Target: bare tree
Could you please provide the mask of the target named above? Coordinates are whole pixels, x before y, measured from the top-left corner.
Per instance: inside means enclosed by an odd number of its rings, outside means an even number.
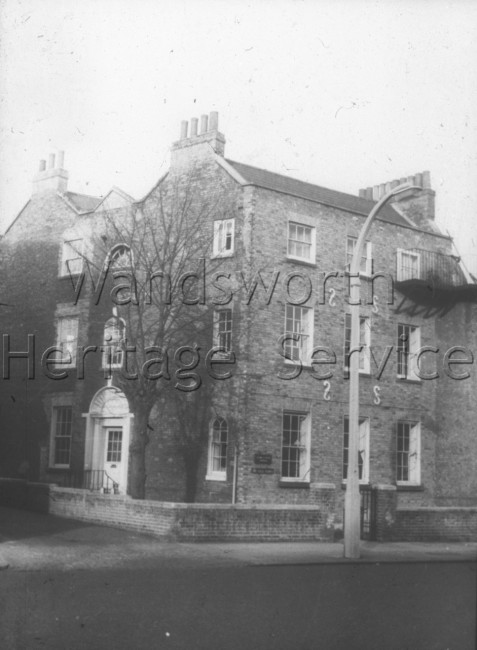
[[[112,316],[106,323],[103,354],[112,382],[126,394],[133,415],[129,455],[130,478],[129,491],[133,498],[146,498],[146,448],[153,430],[149,422],[153,407],[160,403],[159,397],[167,391],[174,396],[167,403],[174,406],[179,426],[178,445],[183,457],[186,474],[186,500],[195,499],[197,469],[207,436],[213,390],[213,362],[216,352],[211,351],[213,315],[216,305],[224,302],[222,294],[214,301],[211,287],[218,270],[230,262],[218,256],[212,257],[214,221],[232,217],[225,193],[219,188],[204,198],[197,193],[196,170],[191,170],[186,177],[159,183],[145,200],[127,209],[105,211],[95,225],[92,250],[86,257],[86,265],[93,280],[94,301],[103,303],[107,288],[112,304]],[[84,272],[75,282],[75,292],[78,300],[86,275]]]

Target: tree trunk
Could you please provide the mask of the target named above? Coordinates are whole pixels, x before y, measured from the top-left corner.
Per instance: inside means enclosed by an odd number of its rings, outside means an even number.
[[[149,411],[145,412],[134,412],[134,417],[132,421],[132,431],[131,440],[129,448],[129,494],[135,499],[145,499],[146,489],[146,449],[149,439],[147,430]]]

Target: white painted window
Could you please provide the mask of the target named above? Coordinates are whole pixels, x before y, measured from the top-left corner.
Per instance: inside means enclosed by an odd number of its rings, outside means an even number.
[[[410,250],[397,249],[397,282],[420,278],[420,253]]]
[[[420,485],[420,424],[415,422],[397,421],[397,428],[396,451],[396,479],[398,485]]]
[[[369,452],[370,426],[368,418],[359,418],[359,441],[358,456],[359,482],[365,484],[369,483]],[[349,452],[349,418],[345,416],[344,423],[343,448],[343,461],[342,476],[344,481],[347,480]]]
[[[214,256],[219,256],[224,257],[232,255],[234,251],[234,219],[227,219],[225,220],[218,220],[214,222],[214,228],[213,251]]]
[[[232,309],[227,308],[225,309],[216,310],[214,314],[214,345],[222,348],[225,354],[231,352],[232,348]]]
[[[105,323],[103,338],[103,351],[102,364],[104,369],[114,369],[121,368],[123,361],[123,347],[125,336],[125,324],[123,320],[117,317],[113,317]]]
[[[291,221],[288,224],[287,255],[289,258],[308,262],[315,263],[315,243],[316,239],[315,232],[315,228],[311,226]]]
[[[56,359],[62,362],[59,365],[63,368],[76,366],[78,339],[78,318],[74,317],[63,317],[58,319],[57,324],[57,340],[56,345],[62,352],[56,354]]]
[[[60,274],[62,276],[68,276],[80,274],[83,270],[84,248],[84,239],[72,239],[63,242],[62,250]]]
[[[360,333],[359,344],[362,348],[359,354],[359,371],[364,374],[370,374],[371,326],[371,322],[369,317],[364,316],[360,316]],[[351,347],[351,314],[345,314],[345,338],[344,361],[345,370],[349,370],[349,358]]]
[[[416,373],[417,369],[417,354],[420,348],[420,327],[404,324],[398,324],[397,362],[397,372],[398,378],[419,381],[420,379]]]
[[[210,428],[209,435],[208,463],[206,480],[226,480],[227,464],[228,432],[228,425],[226,420],[221,417],[216,417],[213,421]]]
[[[290,361],[295,361],[299,360],[303,363],[309,365],[311,362],[311,356],[313,348],[313,329],[314,313],[312,308],[292,305],[287,305],[285,317],[285,336],[287,337],[284,344],[284,350],[286,355],[286,359]]]
[[[310,481],[310,438],[311,420],[310,413],[302,412],[287,411],[283,413],[282,424],[282,443],[281,466],[281,480],[288,481],[292,480],[297,481]]]
[[[369,240],[364,243],[360,264],[360,274],[366,276],[371,276],[373,272],[372,244]],[[357,241],[357,237],[347,236],[346,261],[346,268],[348,272],[350,269],[352,258],[356,247]]]
[[[50,467],[62,467],[66,468],[70,466],[72,430],[72,405],[53,405],[51,413],[50,446]]]

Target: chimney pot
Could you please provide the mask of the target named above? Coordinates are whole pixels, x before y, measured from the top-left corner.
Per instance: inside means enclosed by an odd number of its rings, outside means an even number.
[[[367,189],[366,187],[366,199],[371,200],[373,200],[373,189],[372,187],[368,187]]]
[[[209,117],[209,131],[218,130],[218,112],[216,111],[211,111]]]
[[[42,159],[41,159],[39,163],[39,171],[41,172],[46,170],[46,160]]]
[[[182,140],[187,139],[188,127],[188,122],[187,120],[183,120],[182,122],[181,120],[181,128],[180,139]]]
[[[205,114],[204,113],[201,117],[201,134],[203,134],[207,132],[208,128],[208,116]]]
[[[359,197],[361,198],[365,198],[366,196],[366,189],[360,189],[359,192]]]
[[[431,185],[430,172],[425,170],[422,174],[422,185],[423,189],[431,189]]]
[[[62,169],[64,166],[64,151],[60,151],[58,152],[57,161],[57,168]]]
[[[197,136],[198,124],[198,119],[196,118],[191,118],[191,137]]]
[[[53,169],[55,166],[55,154],[49,154],[48,163],[48,165],[49,169]]]

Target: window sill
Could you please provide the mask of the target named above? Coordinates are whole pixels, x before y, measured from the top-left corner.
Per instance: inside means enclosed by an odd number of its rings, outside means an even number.
[[[305,260],[300,258],[297,258],[290,256],[287,255],[285,259],[286,259],[286,261],[309,267],[316,267],[316,262],[312,261]]]
[[[211,259],[216,259],[229,258],[234,256],[234,251],[230,252],[222,253],[216,253],[211,255]]]
[[[359,487],[371,487],[371,483],[369,480],[365,481],[360,480],[359,483]],[[341,483],[341,487],[342,489],[346,489],[347,485],[347,479],[342,479]]]
[[[205,480],[210,481],[214,481],[225,482],[226,480],[226,475],[225,473],[222,475],[206,475]]]
[[[306,489],[310,489],[310,481],[290,480],[284,480],[283,478],[279,480],[279,488]]]
[[[55,473],[59,473],[67,471],[71,471],[71,469],[69,465],[54,465],[56,466],[52,466],[48,467],[48,472]]]
[[[398,491],[420,492],[424,491],[424,486],[420,484],[401,484],[397,483],[396,486]]]

